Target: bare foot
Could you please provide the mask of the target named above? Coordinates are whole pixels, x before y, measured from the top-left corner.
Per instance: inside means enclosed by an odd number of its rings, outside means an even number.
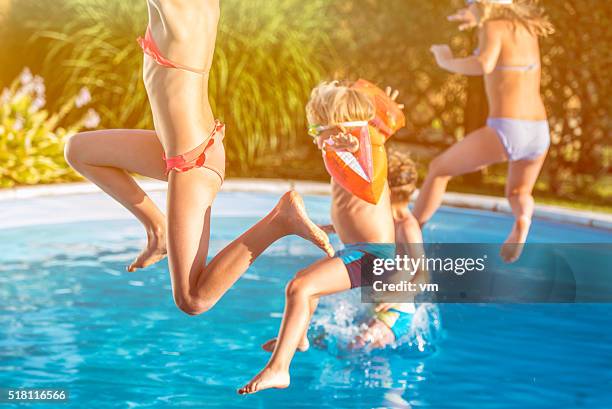
[[[516,220],[511,232],[502,246],[500,253],[503,260],[507,263],[512,263],[518,260],[522,252],[529,230],[531,222],[530,218],[526,216],[522,216]]]
[[[295,234],[305,239],[310,241],[327,253],[330,257],[334,257],[334,250],[330,243],[329,238],[326,233],[313,222],[308,216],[301,196],[295,191],[289,191],[283,195],[277,206],[278,211],[283,223],[289,230],[290,234]]]
[[[278,338],[272,338],[264,343],[263,345],[262,343],[262,349],[268,352],[273,352],[276,345],[277,339]],[[305,338],[301,340],[299,346],[298,344],[297,350],[301,352],[305,352],[309,349],[310,345],[310,344],[307,338]]]
[[[265,389],[274,388],[280,389],[287,388],[290,383],[290,376],[288,371],[276,371],[267,366],[248,383],[237,391],[240,394],[252,394]]]
[[[144,249],[129,266],[126,267],[128,272],[133,272],[138,269],[145,268],[160,261],[165,258],[167,253],[165,231],[164,229],[160,229],[155,232],[147,233],[147,245]]]

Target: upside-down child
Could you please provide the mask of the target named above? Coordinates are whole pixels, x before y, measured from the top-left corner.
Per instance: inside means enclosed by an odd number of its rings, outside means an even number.
[[[286,286],[285,307],[283,318],[273,352],[266,366],[249,382],[237,391],[241,394],[248,394],[271,388],[285,388],[290,384],[289,366],[296,350],[304,344],[309,323],[320,297],[344,291],[361,286],[362,271],[372,271],[375,259],[395,258],[395,235],[389,188],[387,181],[387,162],[384,141],[403,125],[404,118],[398,105],[388,96],[367,82],[361,80],[353,84],[334,82],[320,84],[313,90],[306,108],[307,116],[314,141],[323,152],[326,166],[332,177],[332,194],[331,217],[334,228],[345,247],[332,258],[321,259],[298,273]],[[392,120],[381,121],[378,113],[388,116]],[[380,113],[380,106],[387,108]]]
[[[406,255],[417,259],[424,253],[422,233],[418,222],[408,207],[412,195],[416,188],[418,176],[415,164],[406,152],[396,148],[387,149],[389,160],[388,182],[390,189],[391,206],[395,226],[396,254],[402,256]],[[356,350],[367,346],[372,349],[385,347],[396,344],[410,332],[416,308],[414,297],[419,293],[415,290],[414,294],[404,296],[401,303],[392,303],[386,302],[377,304],[372,317],[367,324],[366,328],[357,336],[350,346]],[[409,282],[416,284],[427,282],[428,276],[425,270],[419,268]]]

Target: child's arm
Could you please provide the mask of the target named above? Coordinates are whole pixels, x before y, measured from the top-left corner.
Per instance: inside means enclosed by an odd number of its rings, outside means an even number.
[[[405,254],[414,259],[417,259],[425,256],[425,252],[423,246],[423,238],[421,229],[418,222],[411,212],[408,212],[404,219],[396,221],[396,242],[398,245],[398,254],[403,255]],[[429,279],[427,271],[423,268],[419,268],[411,280],[413,284],[427,283]]]
[[[465,75],[476,76],[490,74],[495,69],[501,50],[501,39],[498,31],[493,27],[492,23],[485,23],[479,34],[479,44],[480,54],[464,58],[454,58],[451,50],[448,45],[433,45],[430,50],[433,53],[437,63],[442,68],[451,72]]]
[[[413,259],[419,259],[424,258],[425,254],[423,243],[422,233],[418,221],[409,211],[403,219],[395,221],[395,232],[397,249],[396,254],[401,257],[407,256]],[[420,266],[411,277],[406,276],[407,273],[399,271],[392,275],[391,282],[397,282],[408,279],[407,280],[416,285],[428,283],[429,277],[427,270]],[[384,312],[398,305],[398,301],[390,302],[378,302],[373,310],[376,312]],[[402,302],[414,302],[412,298],[403,300]],[[417,296],[418,291],[416,291],[412,296]]]

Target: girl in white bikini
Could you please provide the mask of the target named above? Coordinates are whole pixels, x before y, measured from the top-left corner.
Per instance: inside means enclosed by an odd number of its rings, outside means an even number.
[[[489,108],[489,117],[487,125],[471,133],[433,160],[415,205],[413,213],[421,225],[427,222],[441,204],[443,194],[451,177],[476,171],[494,163],[509,162],[506,195],[515,218],[514,225],[501,250],[502,258],[508,263],[518,259],[528,234],[534,209],[532,191],[546,156],[550,141],[547,117],[540,93],[541,66],[538,38],[552,33],[553,27],[533,0],[470,0],[466,8],[449,17],[449,21],[461,21],[460,30],[478,26],[479,34],[479,47],[475,55],[465,58],[455,58],[448,45],[434,45],[431,49],[439,66],[448,71],[465,75],[484,76]]]

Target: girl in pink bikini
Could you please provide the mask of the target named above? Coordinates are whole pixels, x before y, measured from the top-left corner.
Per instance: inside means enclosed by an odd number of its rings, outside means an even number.
[[[294,234],[311,241],[329,254],[333,254],[327,235],[307,217],[301,198],[295,191],[286,193],[271,212],[225,248],[207,264],[210,230],[211,207],[225,177],[224,125],[214,118],[208,98],[208,80],[214,51],[219,13],[219,0],[148,0],[149,25],[143,38],[138,40],[145,54],[143,76],[153,115],[155,131],[115,129],[81,133],[72,137],[66,147],[66,160],[81,174],[96,184],[131,212],[142,223],[147,235],[147,246],[127,268],[129,272],[152,265],[168,255],[174,300],[180,309],[189,315],[197,315],[211,308],[264,250],[281,237]],[[133,173],[168,182],[166,217],[129,174]]]

